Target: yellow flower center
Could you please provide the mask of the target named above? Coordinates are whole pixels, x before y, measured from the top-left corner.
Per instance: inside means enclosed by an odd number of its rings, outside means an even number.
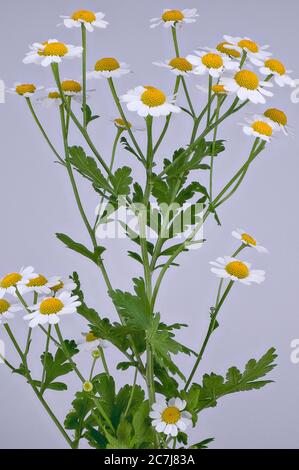
[[[264,116],[276,123],[277,123],[283,126],[286,126],[288,122],[288,119],[285,113],[279,109],[271,108],[272,109],[268,109],[264,114]]]
[[[51,287],[51,290],[55,293],[62,289],[64,286],[64,285],[63,281],[60,281],[59,284],[58,284],[55,286]]]
[[[82,90],[81,84],[79,82],[72,80],[66,80],[61,83],[62,89],[65,92],[69,92],[80,93]]]
[[[86,342],[92,342],[98,339],[94,334],[93,332],[89,332],[86,336]]]
[[[128,122],[127,121],[127,125],[126,122],[121,118],[116,118],[114,121],[114,122],[117,127],[126,128],[124,129],[130,128],[128,129],[132,128],[132,124]]]
[[[169,407],[165,409],[162,414],[162,419],[165,423],[170,424],[175,424],[180,420],[181,416],[181,414],[178,408],[176,407]]]
[[[230,46],[232,46],[232,44],[227,42],[223,42],[219,44],[218,43],[217,50],[220,52],[232,57],[236,58],[240,58],[241,56],[240,52],[234,49],[229,47]]]
[[[285,75],[286,71],[286,69],[283,63],[278,60],[274,59],[270,59],[265,62],[265,67],[269,68],[272,72],[275,72],[279,74],[280,75]]]
[[[170,10],[163,13],[162,18],[164,22],[172,21],[176,22],[178,21],[182,21],[184,18],[184,14],[179,10]]]
[[[155,88],[150,86],[145,86],[146,90],[141,96],[141,100],[146,106],[153,107],[157,107],[163,105],[166,101],[166,97],[164,93],[158,89]]]
[[[1,280],[0,287],[6,289],[10,287],[15,287],[18,282],[22,280],[22,276],[18,273],[10,273]]]
[[[245,88],[249,90],[256,90],[259,86],[259,79],[257,75],[253,72],[248,70],[242,70],[235,75],[235,79],[237,83],[240,87]]]
[[[248,234],[244,233],[242,235],[242,240],[247,244],[254,246],[258,245],[257,244],[256,240]]]
[[[47,284],[48,280],[42,275],[39,275],[39,276],[35,278],[30,280],[26,285],[28,287],[41,287]]]
[[[96,21],[96,16],[92,11],[84,10],[80,10],[73,13],[72,18],[73,20],[77,21],[81,20],[86,22],[89,23]]]
[[[238,44],[238,46],[244,49],[246,49],[253,53],[258,53],[259,51],[259,46],[254,42],[250,40],[242,39]]]
[[[10,307],[10,303],[6,300],[4,299],[0,299],[0,315],[6,313]]]
[[[61,301],[61,300],[54,298],[46,298],[41,304],[39,309],[41,314],[44,315],[49,315],[56,314],[63,309],[64,305]]]
[[[224,87],[223,85],[215,85],[212,87],[212,91],[217,94],[226,93],[227,93],[227,92]]]
[[[22,96],[27,93],[35,93],[36,89],[36,86],[32,84],[22,84],[17,86],[16,86],[15,90],[17,94],[21,95]]]
[[[116,70],[120,68],[120,65],[118,61],[114,58],[103,58],[99,60],[98,60],[95,65],[95,71],[103,72],[104,71],[112,71]]]
[[[218,69],[222,67],[223,65],[223,60],[221,56],[217,54],[212,53],[208,53],[202,57],[202,63],[208,68]]]
[[[239,279],[244,279],[248,277],[250,273],[249,269],[243,262],[239,261],[235,261],[228,263],[225,269],[226,269],[227,273]]]
[[[58,99],[60,98],[60,94],[57,92],[51,92],[48,94],[48,98],[51,99]]]
[[[252,124],[252,126],[253,130],[258,133],[266,136],[271,137],[273,133],[273,130],[271,126],[267,123],[263,121],[257,121]]]
[[[169,67],[170,66],[180,71],[188,72],[186,71],[192,71],[193,67],[191,63],[186,59],[185,58],[175,57],[177,58],[173,58],[169,63]]]
[[[43,55],[46,56],[56,56],[61,57],[65,56],[68,52],[68,48],[65,44],[57,42],[53,43],[47,43],[43,51]]]

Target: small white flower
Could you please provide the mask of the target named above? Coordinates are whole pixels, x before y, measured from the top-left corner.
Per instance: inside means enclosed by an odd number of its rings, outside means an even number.
[[[69,279],[65,280],[60,277],[58,280],[57,284],[51,287],[51,292],[53,292],[55,294],[62,291],[67,292],[73,292],[76,288],[77,287],[75,283],[71,280]]]
[[[292,70],[287,70],[283,63],[276,59],[267,59],[264,63],[260,70],[261,73],[266,76],[273,75],[275,81],[280,87],[289,86],[293,88],[296,87],[294,80],[287,74],[292,73]]]
[[[30,98],[36,93],[44,88],[43,86],[37,87],[36,85],[32,84],[16,82],[14,85],[14,87],[7,90],[10,93],[26,98]]]
[[[52,288],[58,284],[60,279],[58,276],[54,276],[48,279],[45,276],[41,275],[37,275],[37,276],[31,279],[24,285],[19,288],[19,290],[21,294],[25,294],[29,292],[35,292],[39,294],[44,294],[48,295],[52,293],[51,288]]]
[[[121,96],[121,100],[126,103],[129,110],[137,112],[139,116],[146,117],[150,115],[154,117],[165,116],[169,115],[171,113],[178,113],[182,110],[173,104],[174,100],[171,98],[167,98],[165,94],[160,90],[150,86],[140,86],[128,91],[126,95]]]
[[[99,347],[105,349],[108,347],[108,342],[97,337],[95,335],[92,331],[88,333],[82,333],[83,338],[78,341],[77,340],[78,348],[81,351],[88,352],[92,352],[98,349]]]
[[[46,67],[54,63],[58,63],[62,62],[62,59],[66,58],[70,59],[75,58],[81,58],[83,50],[81,46],[74,46],[69,44],[65,44],[60,42],[55,39],[52,39],[42,44],[40,43],[35,43],[31,46],[30,51],[26,56],[22,62],[26,64],[33,63]]]
[[[96,13],[91,11],[85,10],[80,10],[75,12],[70,16],[60,16],[64,21],[65,27],[70,28],[80,28],[83,23],[87,31],[92,32],[94,31],[94,27],[99,28],[105,28],[110,24],[104,20],[106,15],[100,11]]]
[[[249,70],[241,70],[235,74],[234,77],[221,77],[220,82],[221,85],[224,85],[225,89],[232,93],[236,93],[238,97],[241,101],[249,100],[253,103],[258,104],[258,103],[265,104],[266,101],[265,96],[273,97],[273,93],[265,89],[273,87],[272,83],[260,81],[259,77],[253,72]]]
[[[24,320],[29,320],[29,327],[33,328],[40,324],[43,325],[47,323],[51,325],[56,324],[60,321],[60,316],[62,315],[71,314],[76,312],[81,303],[78,299],[78,296],[73,296],[68,292],[63,292],[57,297],[47,297],[41,302],[28,308],[33,312],[24,316]]]
[[[242,243],[246,245],[256,249],[259,253],[269,253],[267,249],[259,244],[257,240],[250,235],[244,230],[239,228],[238,230],[232,232],[232,236],[238,240],[242,241]]]
[[[209,263],[214,267],[210,270],[217,275],[217,277],[225,279],[229,279],[233,281],[238,281],[246,285],[251,285],[251,283],[255,283],[259,284],[265,281],[265,271],[259,270],[251,270],[251,264],[239,260],[235,258],[227,257],[220,258],[219,258],[214,262]]]
[[[163,62],[153,62],[153,64],[157,66],[166,68],[171,71],[171,72],[177,76],[186,76],[192,74],[194,68],[192,64],[186,58],[180,57],[176,57],[170,60],[169,59]]]
[[[30,266],[22,269],[18,272],[14,272],[7,275],[3,277],[0,281],[0,298],[3,298],[6,293],[10,294],[15,295],[16,291],[16,288],[21,288],[28,283],[31,279],[36,277],[38,275],[34,271],[34,267]]]
[[[282,110],[274,108],[268,108],[264,113],[263,118],[266,118],[268,121],[273,127],[275,131],[283,131],[283,132],[286,136],[290,134],[292,134],[290,127],[288,125],[288,118],[287,116]]]
[[[192,424],[191,418],[192,418],[191,414],[187,411],[184,411],[186,407],[186,402],[178,398],[173,398],[168,401],[167,404],[165,400],[153,404],[152,409],[150,416],[152,420],[152,424],[158,433],[163,433],[168,436],[176,437],[180,431],[185,432],[188,426]]]
[[[149,27],[154,28],[162,24],[165,28],[169,28],[178,24],[178,25],[182,26],[185,22],[187,24],[196,22],[196,18],[200,15],[197,14],[197,9],[192,9],[174,10],[168,9],[164,9],[162,16],[158,18],[154,18],[150,20],[151,25]]]
[[[42,106],[48,109],[52,107],[59,107],[61,106],[63,102],[58,89],[56,88],[50,88],[45,91],[47,91],[47,95],[40,98],[37,101],[41,103]]]
[[[270,120],[262,116],[255,115],[251,118],[246,118],[248,124],[243,126],[243,130],[246,135],[251,136],[257,137],[267,142],[270,142],[272,138],[274,129],[274,125],[270,121]]]
[[[14,317],[14,313],[22,310],[23,309],[20,305],[16,304],[12,304],[5,299],[1,298],[3,299],[0,299],[0,324],[5,322],[9,319],[13,318]]]
[[[235,71],[239,69],[239,63],[231,60],[227,55],[223,54],[216,50],[212,50],[211,52],[200,51],[196,51],[196,55],[188,55],[187,59],[194,67],[193,73],[196,75],[203,75],[207,73],[211,75],[214,78],[219,78],[223,72],[227,70],[231,70]]]
[[[87,78],[90,79],[114,78],[118,78],[131,72],[128,65],[126,63],[120,62],[114,58],[103,58],[98,60],[94,66],[94,70],[87,73]]]
[[[242,53],[244,51],[246,52],[249,59],[253,64],[258,66],[262,66],[265,60],[272,56],[272,53],[266,50],[270,47],[268,45],[260,46],[254,41],[247,37],[234,37],[226,35],[225,34],[224,39],[228,44],[228,49],[234,49],[238,52]]]

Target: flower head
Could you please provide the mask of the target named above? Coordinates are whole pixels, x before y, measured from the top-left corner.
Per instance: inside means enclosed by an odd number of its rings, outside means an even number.
[[[251,118],[247,118],[247,125],[243,126],[243,130],[245,134],[250,136],[254,136],[263,140],[267,142],[270,142],[273,135],[274,130],[274,126],[270,122],[269,120],[262,116],[255,115]]]
[[[65,58],[73,59],[71,58],[81,57],[83,48],[80,46],[75,46],[67,44],[60,42],[55,39],[51,39],[43,43],[35,43],[30,47],[30,51],[26,55],[23,61],[25,64],[34,63],[47,67],[53,63],[60,63]]]
[[[166,68],[170,70],[171,72],[177,76],[186,76],[192,74],[194,68],[192,64],[186,58],[182,57],[176,57],[170,60],[166,60],[165,62],[154,62],[153,64],[157,66]]]
[[[64,20],[64,25],[68,28],[80,28],[82,24],[85,25],[86,30],[90,32],[94,32],[94,27],[99,28],[105,28],[110,24],[104,20],[106,15],[100,11],[96,13],[88,10],[80,10],[75,12],[70,16],[61,16]]]
[[[232,236],[238,240],[239,240],[244,244],[255,249],[260,253],[268,253],[268,250],[259,244],[258,241],[244,230],[239,228],[235,231],[232,232]]]
[[[103,340],[95,335],[94,333],[90,331],[90,332],[86,333],[82,333],[82,335],[83,339],[81,339],[77,342],[79,350],[82,351],[87,352],[91,352],[91,353],[99,348],[105,348],[109,347],[107,341]]]
[[[32,313],[25,315],[24,319],[29,320],[29,327],[33,328],[40,324],[42,325],[47,323],[52,324],[57,324],[60,320],[60,316],[62,315],[74,313],[77,311],[77,307],[81,305],[81,303],[78,299],[78,296],[73,296],[67,292],[62,292],[59,296],[55,297],[47,297],[41,302],[31,307]]]
[[[272,125],[275,130],[282,130],[286,136],[287,135],[288,135],[290,131],[289,132],[288,122],[288,118],[287,116],[282,110],[274,108],[268,108],[264,113],[263,118],[266,118],[271,125]]]
[[[154,87],[150,86],[139,86],[129,91],[121,97],[121,100],[126,103],[129,110],[137,112],[139,116],[146,117],[150,115],[156,117],[169,115],[171,113],[177,113],[181,111],[181,109],[173,104],[174,100],[171,98],[167,98],[165,94],[160,90]]]
[[[50,88],[45,91],[47,91],[47,95],[43,96],[37,100],[42,104],[42,106],[46,108],[57,107],[61,106],[63,102],[60,94],[58,89],[56,88]]]
[[[178,398],[173,398],[166,403],[166,400],[159,403],[154,403],[152,407],[152,411],[150,412],[150,416],[152,420],[152,424],[155,428],[157,432],[162,432],[166,435],[169,435],[173,437],[176,437],[180,431],[184,432],[191,423],[191,414],[185,410],[186,406],[186,402]]]
[[[261,73],[266,76],[273,75],[275,81],[280,87],[289,86],[293,88],[296,86],[294,81],[288,74],[292,72],[291,70],[287,70],[283,63],[276,59],[271,58],[266,60],[260,70]]]
[[[94,67],[93,71],[87,73],[87,78],[91,79],[93,78],[97,79],[106,78],[118,78],[131,72],[130,71],[129,67],[126,63],[120,62],[116,59],[111,57],[107,58],[103,58],[97,61]]]
[[[239,63],[231,60],[227,55],[223,54],[216,50],[212,50],[208,52],[204,51],[196,51],[196,55],[188,55],[187,59],[194,67],[193,73],[197,75],[203,75],[207,73],[215,78],[219,78],[225,70],[235,70],[235,71],[239,69]]]
[[[219,84],[224,85],[225,89],[231,92],[236,93],[239,99],[243,101],[248,100],[256,104],[260,103],[264,104],[266,101],[264,96],[273,96],[273,93],[264,88],[273,87],[272,83],[260,81],[259,77],[252,71],[243,69],[238,72],[232,77],[222,77]]]
[[[61,278],[59,278],[57,284],[51,287],[51,291],[55,296],[57,293],[66,292],[71,292],[75,290],[76,288],[76,284],[72,281],[69,279],[65,280]]]
[[[251,270],[251,264],[239,260],[235,258],[227,257],[219,258],[214,262],[209,263],[214,267],[210,270],[217,275],[217,277],[225,279],[229,279],[236,282],[237,281],[247,285],[254,283],[261,284],[265,279],[265,271],[259,270]]]
[[[39,91],[45,88],[41,86],[39,87],[31,83],[22,83],[18,82],[14,84],[14,87],[9,89],[8,92],[25,98],[30,98],[34,95]]]
[[[17,304],[12,304],[5,299],[1,298],[0,301],[0,324],[5,322],[9,319],[13,318],[14,317],[14,313],[22,310],[21,306]]]
[[[40,274],[35,276],[35,277],[31,279],[24,285],[19,288],[21,294],[25,294],[29,292],[35,292],[39,294],[47,294],[45,295],[51,294],[51,288],[56,285],[59,281],[60,278],[58,276],[52,277],[48,279],[44,275]]]
[[[234,37],[226,35],[224,37],[225,43],[222,44],[224,49],[226,48],[230,51],[234,50],[239,53],[241,58],[241,54],[245,51],[249,59],[254,65],[261,66],[263,65],[264,61],[268,59],[273,54],[266,50],[270,47],[267,45],[261,46],[259,45],[251,39],[247,37]]]
[[[0,298],[3,298],[6,293],[10,294],[15,295],[16,291],[16,288],[21,288],[29,282],[33,278],[37,276],[34,272],[34,267],[30,266],[26,268],[22,268],[19,272],[13,272],[6,275],[0,279]]]
[[[165,28],[169,28],[173,26],[180,25],[180,26],[185,23],[194,23],[199,15],[197,13],[197,9],[186,9],[180,10],[168,9],[164,9],[162,16],[158,18],[154,18],[150,20],[151,25],[149,27],[154,28],[162,24]]]

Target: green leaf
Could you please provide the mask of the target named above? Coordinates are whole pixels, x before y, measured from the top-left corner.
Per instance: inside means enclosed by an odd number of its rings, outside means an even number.
[[[117,369],[120,370],[125,371],[129,369],[131,367],[138,367],[138,362],[131,361],[133,362],[121,362],[117,365]]]
[[[209,444],[214,441],[214,438],[208,438],[196,444],[191,445],[189,448],[190,449],[207,449]]]
[[[83,245],[73,240],[68,236],[62,233],[56,233],[56,237],[70,249],[76,252],[97,263],[99,259],[102,254],[106,249],[106,248],[99,246],[96,248],[95,252],[92,252],[87,248]]]
[[[125,137],[121,137],[120,141],[126,151],[127,151],[133,155],[141,162],[142,162],[142,160],[138,154],[130,145]]]
[[[113,177],[111,177],[111,181],[114,189],[114,193],[119,196],[126,196],[130,194],[130,184],[131,186],[133,179],[132,181],[131,172],[132,172],[131,168],[124,166],[126,167],[119,168],[115,173]]]
[[[82,147],[74,146],[69,148],[69,154],[70,162],[77,171],[84,177],[88,179],[92,183],[95,190],[101,194],[106,191],[113,194],[113,189],[110,185],[106,177],[102,173],[98,167],[96,161],[91,157],[87,157]]]
[[[93,121],[99,118],[101,116],[97,115],[93,115],[91,109],[89,105],[86,105],[86,121],[88,126],[92,121]],[[83,105],[81,109],[83,113],[84,111]]]
[[[225,140],[217,140],[214,145],[212,141],[207,141],[206,144],[207,144],[206,155],[208,156],[212,155],[212,151],[213,152],[213,156],[217,156],[221,153],[225,151],[225,147],[224,144]]]
[[[72,409],[67,415],[64,422],[65,429],[70,430],[76,430],[76,435],[78,439],[82,438],[84,433],[84,429],[86,425],[87,420],[86,419],[90,413],[94,406],[94,402],[91,399],[87,393],[82,392],[78,392],[75,396],[76,397],[72,403]]]

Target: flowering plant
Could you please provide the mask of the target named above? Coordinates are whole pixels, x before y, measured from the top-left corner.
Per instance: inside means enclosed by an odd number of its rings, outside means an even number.
[[[2,358],[8,368],[25,379],[71,448],[77,449],[83,439],[92,447],[101,449],[132,448],[205,448],[212,439],[199,442],[189,442],[188,429],[197,425],[199,414],[205,409],[216,406],[219,399],[228,394],[259,389],[272,382],[263,378],[275,367],[275,349],[271,348],[258,360],[250,359],[243,372],[235,367],[229,368],[225,377],[213,373],[204,375],[201,381],[193,381],[214,331],[219,327],[218,316],[233,287],[240,283],[247,286],[263,283],[266,272],[252,268],[240,255],[255,248],[260,253],[268,252],[247,230],[237,229],[231,234],[239,242],[234,253],[211,262],[211,271],[220,279],[216,299],[209,312],[210,323],[202,344],[196,352],[177,341],[176,332],[188,325],[167,323],[167,317],[156,311],[157,298],[168,271],[177,268],[176,260],[180,255],[206,243],[202,236],[202,226],[211,215],[220,226],[220,211],[223,204],[235,194],[251,167],[267,148],[276,133],[288,134],[287,116],[280,110],[270,106],[244,118],[243,131],[253,141],[248,157],[217,194],[214,188],[214,175],[217,161],[225,151],[224,141],[218,138],[221,124],[250,104],[263,105],[273,96],[274,85],[293,87],[294,83],[284,65],[273,57],[267,46],[261,46],[249,38],[225,36],[223,41],[213,48],[201,48],[186,56],[181,54],[177,31],[197,21],[197,9],[163,10],[159,18],[151,20],[150,27],[164,26],[170,34],[174,45],[174,57],[154,63],[173,75],[174,85],[169,95],[153,86],[139,84],[120,96],[115,81],[130,73],[130,66],[112,57],[99,58],[92,70],[88,71],[87,34],[108,26],[104,13],[81,10],[62,18],[65,28],[80,28],[82,43],[79,47],[63,43],[55,39],[33,43],[23,62],[51,68],[53,85],[43,94],[42,88],[32,83],[17,83],[10,91],[23,98],[43,137],[69,178],[79,212],[90,238],[88,247],[64,234],[57,234],[58,239],[68,248],[89,259],[100,271],[112,304],[119,318],[118,323],[102,317],[101,313],[87,305],[78,273],[74,272],[67,278],[46,276],[29,267],[2,276],[0,280],[0,322],[20,357],[21,365],[14,365],[6,358]],[[99,243],[101,232],[121,208],[134,214],[136,227],[121,220],[117,221],[138,250],[129,252],[138,273],[133,281],[133,292],[125,292],[112,285],[106,266],[107,259],[106,248]],[[88,78],[105,80],[119,114],[113,121],[116,131],[110,163],[90,137],[89,128],[100,122],[88,104]],[[63,423],[57,417],[47,401],[48,393],[64,392],[67,388],[64,377],[72,373],[79,379],[79,388]],[[190,141],[178,149],[170,149],[163,162],[160,150],[170,127],[179,112],[192,124]],[[61,130],[63,153],[55,147],[36,111],[35,103],[57,108]],[[88,181],[98,196],[100,203],[93,222],[87,215],[76,183],[80,176]],[[32,331],[36,327],[46,340],[41,357],[41,372],[39,377],[33,376],[30,369]],[[133,370],[133,381],[119,390],[109,364],[109,347],[117,349],[122,358],[117,367],[121,371]],[[87,323],[81,339],[66,339],[59,323],[64,320],[67,332],[67,316],[80,315]],[[145,184],[133,179],[131,166],[115,167],[120,143],[123,151],[135,159],[145,175]],[[61,79],[60,68],[67,58],[80,59],[82,66],[82,82],[73,78]],[[12,318],[22,309],[28,326],[27,338],[24,348],[14,335]],[[189,91],[194,82],[202,92],[204,106],[200,112]],[[88,372],[79,370],[74,358],[84,350],[90,362]],[[71,130],[76,130],[85,142],[84,147],[72,145]],[[177,354],[187,355],[186,370],[181,370],[176,363]],[[141,124],[131,125],[128,111],[136,113]],[[146,135],[146,146],[143,145],[142,135]],[[203,79],[207,81],[207,88],[201,85]],[[149,240],[154,232],[154,242]]]

